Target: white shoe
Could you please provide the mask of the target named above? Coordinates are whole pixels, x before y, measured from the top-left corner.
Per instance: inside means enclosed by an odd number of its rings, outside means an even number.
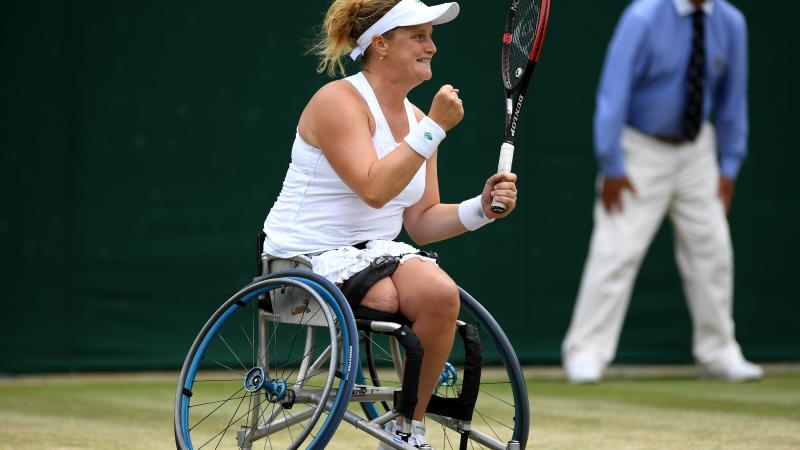
[[[432,447],[424,437],[425,431],[425,426],[423,422],[413,420],[410,433],[407,443],[417,448],[428,450],[432,450]],[[384,430],[393,434],[395,441],[400,442],[403,437],[399,434],[401,430],[394,420],[386,423]],[[392,450],[391,447],[381,442],[377,450]]]
[[[757,381],[763,377],[763,368],[742,358],[732,362],[711,363],[699,364],[701,378],[714,378],[726,381],[735,382]]]
[[[421,449],[425,449],[432,450],[432,447],[429,443],[424,436],[426,431],[424,422],[413,420],[412,423],[412,433],[408,440],[409,444]]]
[[[577,355],[565,359],[564,367],[568,379],[571,384],[581,384],[598,383],[602,378],[602,370],[599,364],[595,361],[583,355]]]

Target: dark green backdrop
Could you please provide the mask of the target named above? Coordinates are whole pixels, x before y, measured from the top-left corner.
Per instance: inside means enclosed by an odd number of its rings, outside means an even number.
[[[254,267],[254,238],[279,189],[288,161],[297,118],[306,101],[327,79],[314,73],[315,59],[301,54],[328,2],[209,1],[17,1],[0,5],[0,146],[0,247],[1,253],[0,372],[173,368],[179,366],[192,339],[214,308],[251,278]],[[591,126],[596,82],[608,40],[626,1],[554,0],[549,34],[526,107],[516,159],[521,201],[513,217],[433,248],[441,252],[445,269],[494,313],[504,326],[524,363],[558,363],[560,342],[568,324],[589,238],[596,166],[592,155]],[[800,360],[799,295],[793,286],[798,277],[800,206],[797,170],[800,160],[794,133],[800,99],[794,81],[800,78],[789,31],[800,7],[786,0],[769,9],[762,2],[736,1],[748,18],[751,39],[750,156],[741,172],[731,222],[736,254],[736,332],[747,356],[759,361]],[[436,29],[435,79],[414,91],[412,99],[425,110],[439,85],[451,82],[461,89],[468,114],[442,147],[439,166],[443,201],[456,202],[476,194],[495,166],[502,129],[502,104],[497,53],[505,2],[464,1],[458,21]],[[669,227],[660,232],[639,275],[617,362],[690,362],[690,324],[672,254]]]

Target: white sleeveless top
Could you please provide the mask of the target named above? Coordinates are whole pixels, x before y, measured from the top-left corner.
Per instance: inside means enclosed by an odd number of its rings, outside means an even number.
[[[306,143],[297,132],[292,150],[291,161],[280,194],[265,220],[264,229],[267,236],[263,250],[270,255],[284,258],[334,249],[370,240],[393,240],[399,235],[402,225],[402,216],[405,209],[421,200],[425,186],[426,164],[422,165],[411,181],[401,193],[380,209],[371,208],[341,180],[320,150]],[[367,103],[376,125],[372,141],[379,160],[387,155],[399,145],[395,140],[371,87],[362,73],[345,78],[355,86]],[[404,103],[410,127],[417,124],[412,104],[405,98]]]

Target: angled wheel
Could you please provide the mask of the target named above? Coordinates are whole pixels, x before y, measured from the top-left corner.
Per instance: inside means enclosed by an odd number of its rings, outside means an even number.
[[[286,271],[263,277],[237,293],[217,310],[198,335],[183,365],[176,394],[174,427],[177,447],[181,449],[248,449],[253,447],[275,449],[324,448],[338,426],[348,402],[354,380],[349,363],[358,356],[355,325],[348,305],[336,287],[320,277],[306,271]],[[307,294],[303,303],[289,306],[286,311],[275,310],[266,295],[275,290],[295,289]]]

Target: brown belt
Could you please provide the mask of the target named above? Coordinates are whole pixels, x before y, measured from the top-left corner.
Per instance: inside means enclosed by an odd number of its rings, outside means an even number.
[[[685,144],[689,142],[686,138],[682,137],[677,137],[661,135],[652,135],[653,138],[661,142],[672,145],[681,145]]]

